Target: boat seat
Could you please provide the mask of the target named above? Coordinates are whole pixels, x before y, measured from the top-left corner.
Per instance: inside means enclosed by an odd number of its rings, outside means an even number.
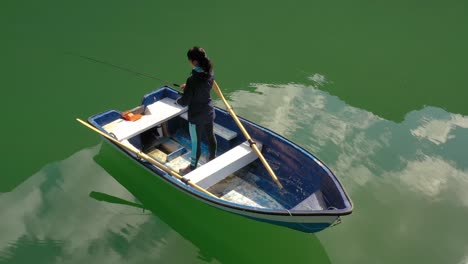
[[[120,141],[130,138],[141,133],[162,123],[187,111],[189,107],[183,107],[175,103],[173,99],[166,97],[147,106],[145,110],[145,114],[139,119],[135,121],[127,121],[123,119],[119,119],[116,121],[112,122],[112,125],[107,125],[105,129],[110,132]]]
[[[258,158],[257,154],[251,149],[247,141],[226,152],[209,162],[201,166],[184,176],[184,178],[196,184],[205,189],[207,189],[226,178],[228,176],[249,164]],[[261,144],[257,143],[257,147],[261,150]]]
[[[215,134],[225,139],[225,140],[229,141],[234,138],[237,137],[237,132],[233,131],[222,126],[216,123],[214,123],[214,125],[213,129]],[[185,113],[181,114],[180,117],[186,120],[188,120],[188,116],[186,111]]]

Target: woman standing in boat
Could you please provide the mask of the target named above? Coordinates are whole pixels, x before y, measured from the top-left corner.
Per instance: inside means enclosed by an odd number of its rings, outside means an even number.
[[[196,168],[201,154],[201,139],[202,131],[204,131],[208,139],[209,155],[208,160],[214,159],[216,155],[217,142],[213,130],[215,114],[212,100],[210,94],[214,79],[213,70],[213,65],[210,59],[208,58],[204,49],[199,47],[193,47],[186,53],[189,61],[193,67],[192,71],[185,84],[180,86],[184,91],[182,96],[176,102],[183,106],[188,106],[188,113],[189,129],[192,147],[191,152],[191,164],[185,168],[179,170],[180,174],[184,175],[190,172]]]

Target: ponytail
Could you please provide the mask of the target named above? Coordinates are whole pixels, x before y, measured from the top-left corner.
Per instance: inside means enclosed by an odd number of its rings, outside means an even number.
[[[210,59],[208,58],[204,49],[199,47],[193,46],[187,53],[187,57],[191,60],[195,60],[199,63],[199,67],[201,67],[206,74],[212,75],[213,69],[213,65]]]

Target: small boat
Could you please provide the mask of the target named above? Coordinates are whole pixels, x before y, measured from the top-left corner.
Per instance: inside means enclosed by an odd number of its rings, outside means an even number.
[[[207,160],[208,151],[206,142],[202,142],[202,154],[197,168],[185,175],[178,174],[179,169],[187,166],[190,162],[191,145],[187,117],[187,107],[183,107],[175,103],[180,94],[171,87],[165,86],[143,96],[142,104],[129,111],[110,110],[91,116],[88,123],[78,120],[101,135],[136,162],[174,187],[214,207],[252,219],[309,233],[314,233],[341,222],[341,216],[351,214],[353,207],[352,202],[340,182],[330,169],[315,156],[287,139],[267,129],[245,119],[236,117],[242,124],[243,128],[239,126],[229,112],[216,107],[216,115],[214,129],[218,144],[217,157],[211,161]],[[261,158],[268,163],[277,178],[273,179],[269,170],[265,167]],[[254,151],[253,144],[261,154]],[[242,129],[252,138],[246,137]]]

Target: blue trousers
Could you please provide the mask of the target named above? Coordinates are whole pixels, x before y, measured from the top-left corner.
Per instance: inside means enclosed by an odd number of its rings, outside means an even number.
[[[202,132],[204,131],[207,138],[208,143],[209,155],[208,160],[214,159],[216,156],[216,152],[217,144],[213,129],[213,122],[202,125],[197,125],[189,122],[189,129],[191,140],[192,149],[191,152],[191,165],[192,169],[197,168],[198,161],[201,155],[201,144]]]

